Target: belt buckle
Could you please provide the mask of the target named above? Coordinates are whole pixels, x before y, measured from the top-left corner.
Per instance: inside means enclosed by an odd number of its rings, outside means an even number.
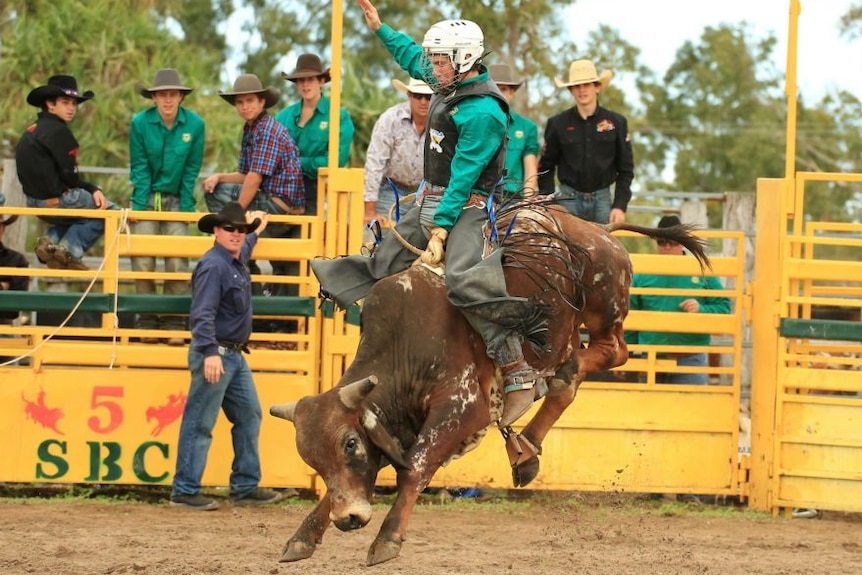
[[[219,345],[217,349],[218,353],[220,356],[224,356],[226,353],[228,349],[227,347],[220,345]]]

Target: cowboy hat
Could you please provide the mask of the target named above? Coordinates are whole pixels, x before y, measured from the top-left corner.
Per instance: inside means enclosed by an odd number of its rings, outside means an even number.
[[[282,78],[294,82],[301,78],[316,77],[323,77],[325,82],[329,82],[331,78],[330,72],[331,68],[324,69],[320,58],[316,54],[308,53],[304,53],[299,56],[294,71],[289,74],[282,72]]]
[[[210,213],[203,216],[198,222],[198,229],[202,232],[210,234],[213,233],[215,227],[222,227],[226,225],[230,225],[242,230],[246,233],[253,231],[258,227],[261,222],[260,218],[255,218],[250,224],[246,219],[246,210],[237,202],[227,202],[218,213]]]
[[[74,98],[79,103],[92,99],[95,94],[89,90],[79,95],[76,79],[70,75],[55,75],[50,77],[46,85],[37,87],[30,92],[27,97],[27,103],[33,106],[41,108],[47,99],[62,97]]]
[[[256,75],[252,74],[243,74],[238,77],[234,83],[232,92],[225,92],[219,91],[219,95],[230,104],[234,105],[235,96],[247,94],[256,94],[265,98],[266,104],[266,108],[273,106],[279,99],[278,93],[274,87],[263,88],[262,83]]]
[[[571,63],[569,70],[569,81],[565,82],[555,77],[555,83],[558,88],[568,87],[597,82],[601,84],[602,89],[606,88],[613,76],[613,72],[609,70],[605,70],[599,75],[593,63],[588,60],[578,60]]]
[[[493,64],[488,66],[488,71],[492,81],[499,85],[510,86],[514,87],[516,90],[522,86],[525,80],[516,80],[509,65],[503,64]]]
[[[400,79],[392,79],[392,85],[401,92],[417,94],[424,94],[429,95],[433,94],[432,88],[425,82],[411,77],[408,84],[404,84]]]
[[[174,90],[182,92],[186,95],[193,91],[193,88],[187,87],[182,84],[178,71],[172,68],[165,68],[157,71],[151,88],[146,88],[143,84],[138,84],[137,89],[141,96],[148,99],[152,98],[153,92],[157,91]]]

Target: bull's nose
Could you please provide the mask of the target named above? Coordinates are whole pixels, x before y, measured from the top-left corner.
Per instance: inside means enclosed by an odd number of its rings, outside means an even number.
[[[363,518],[357,515],[350,515],[347,517],[334,521],[335,526],[340,530],[345,532],[362,528],[368,523],[368,519]]]

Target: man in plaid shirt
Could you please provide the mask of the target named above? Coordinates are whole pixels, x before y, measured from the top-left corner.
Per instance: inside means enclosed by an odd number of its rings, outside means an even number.
[[[261,211],[277,215],[306,213],[306,199],[298,148],[286,128],[279,123],[266,111],[278,101],[278,93],[272,86],[264,88],[256,75],[244,74],[236,80],[231,92],[218,92],[221,97],[236,108],[238,115],[245,121],[237,173],[215,173],[204,180],[205,200],[210,212],[219,212],[228,202],[236,201],[249,211]],[[283,224],[270,224],[265,232],[268,237],[284,238],[298,237],[299,226]],[[298,262],[271,261],[274,275],[299,275]],[[298,295],[298,286],[291,284],[275,284],[270,287],[270,295]],[[272,331],[295,332],[295,322],[276,322],[266,329]],[[255,263],[250,261],[253,273],[260,273]]]

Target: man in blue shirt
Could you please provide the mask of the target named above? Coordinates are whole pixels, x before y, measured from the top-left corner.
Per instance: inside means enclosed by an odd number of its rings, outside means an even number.
[[[190,318],[192,340],[189,351],[190,387],[183,415],[178,443],[176,469],[172,488],[171,505],[200,510],[218,509],[218,502],[199,493],[214,427],[221,407],[232,426],[234,457],[230,479],[230,496],[235,505],[272,503],[282,499],[282,493],[258,487],[261,476],[259,452],[259,436],[262,414],[251,371],[243,355],[252,329],[251,280],[246,265],[259,236],[267,227],[268,215],[261,211],[247,213],[239,203],[230,202],[219,213],[204,215],[197,224],[201,232],[215,234],[215,244],[198,262],[192,276],[192,299]]]

